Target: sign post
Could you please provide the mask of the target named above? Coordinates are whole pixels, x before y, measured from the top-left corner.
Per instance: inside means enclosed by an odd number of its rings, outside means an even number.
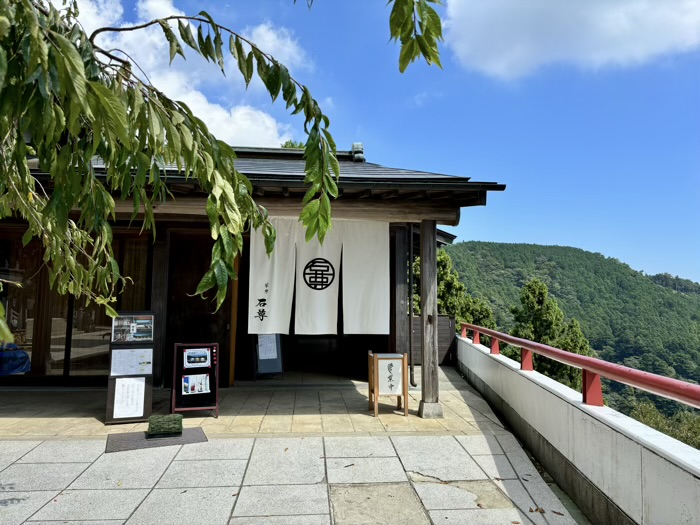
[[[119,317],[113,318],[110,345],[110,368],[108,382],[108,393],[105,424],[140,422],[146,421],[152,412],[153,343],[154,314],[150,312],[120,312]]]
[[[214,410],[217,418],[219,413],[218,366],[218,351],[219,347],[217,343],[193,344],[185,344],[177,343],[174,349],[174,359],[173,380],[171,402],[171,413],[202,410]]]
[[[397,410],[402,409],[402,395],[403,397],[404,416],[408,416],[408,354],[398,354],[394,353],[376,354],[368,351],[368,359],[369,375],[368,379],[369,391],[369,409],[374,411],[374,416],[378,417],[378,396],[397,396]]]

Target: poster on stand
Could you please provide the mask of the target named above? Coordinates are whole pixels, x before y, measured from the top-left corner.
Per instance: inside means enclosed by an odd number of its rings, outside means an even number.
[[[131,343],[135,343],[147,341],[153,341],[154,327],[154,314],[131,314],[125,313],[120,315],[112,320],[112,333],[111,342],[115,344]]]
[[[184,355],[183,362],[184,368],[200,368],[211,367],[211,350],[208,348],[186,348],[184,351]]]
[[[205,410],[214,410],[217,418],[219,409],[218,374],[218,354],[219,348],[217,343],[178,343],[174,345],[173,376],[171,399],[171,413]]]
[[[210,388],[209,375],[205,374],[201,374],[197,375],[191,375],[183,376],[182,381],[182,391],[183,395],[188,395],[206,393],[210,393]]]
[[[144,416],[144,402],[146,382],[144,377],[138,378],[124,378],[116,379],[114,394],[114,406],[113,415],[114,419],[133,418],[138,418]]]

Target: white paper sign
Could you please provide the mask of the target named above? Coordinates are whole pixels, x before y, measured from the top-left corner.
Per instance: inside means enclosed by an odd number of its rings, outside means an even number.
[[[260,360],[273,359],[277,359],[277,354],[276,335],[258,335],[258,355]]]
[[[120,378],[115,380],[114,414],[113,415],[114,419],[143,416],[144,412],[145,384],[145,378]]]
[[[153,350],[150,348],[143,349],[113,349],[112,354],[112,358],[110,374],[113,376],[136,375],[152,375]]]
[[[378,359],[378,373],[379,395],[403,395],[403,374],[402,365],[403,359],[399,358],[397,359]]]

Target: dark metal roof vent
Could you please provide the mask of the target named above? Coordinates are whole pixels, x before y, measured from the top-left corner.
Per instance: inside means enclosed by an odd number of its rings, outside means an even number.
[[[352,156],[354,162],[365,162],[364,148],[362,143],[357,142],[352,144]]]

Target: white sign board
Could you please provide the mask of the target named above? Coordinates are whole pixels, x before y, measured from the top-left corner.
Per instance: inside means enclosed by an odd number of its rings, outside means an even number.
[[[118,349],[114,348],[112,352],[112,357],[110,374],[113,376],[138,375],[152,375],[153,352],[153,348],[133,349]]]
[[[145,378],[116,378],[113,419],[136,417],[141,417],[144,413],[145,383]]]
[[[403,358],[394,358],[384,359],[380,357],[377,362],[378,374],[379,395],[403,395]]]
[[[258,335],[258,355],[261,360],[277,359],[277,346],[276,341],[277,339],[275,335]]]

